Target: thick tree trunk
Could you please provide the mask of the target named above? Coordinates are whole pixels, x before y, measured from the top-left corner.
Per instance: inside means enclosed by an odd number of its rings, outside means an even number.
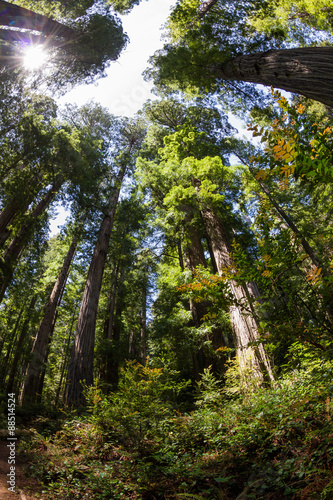
[[[110,207],[102,222],[97,243],[95,247],[87,278],[82,300],[79,315],[76,333],[70,359],[67,377],[67,382],[64,397],[66,404],[73,406],[78,406],[85,403],[83,393],[84,385],[92,386],[93,380],[95,329],[98,305],[105,263],[106,261],[110,237],[114,221],[121,185],[126,172],[126,164],[123,163],[118,173],[116,180],[114,189],[110,201]]]
[[[93,373],[95,330],[98,304],[102,280],[113,222],[113,220],[110,215],[106,215],[102,222],[97,242],[94,251],[87,278],[82,300],[79,315],[76,333],[70,359],[67,377],[67,383],[64,396],[66,404],[73,405],[79,405],[84,403],[83,390],[85,384],[89,386],[93,384]]]
[[[13,27],[26,30],[38,31],[46,35],[53,37],[73,38],[77,35],[76,31],[44,15],[36,13],[32,11],[14,4],[1,0],[0,1],[0,13],[1,25]]]
[[[30,237],[35,225],[37,219],[49,205],[60,188],[64,180],[58,180],[46,194],[38,204],[32,211],[28,217],[28,220],[23,225],[4,252],[2,260],[0,263],[2,274],[0,277],[0,303],[2,300],[6,290],[11,280],[15,265]]]
[[[260,383],[264,377],[268,380],[274,380],[269,360],[261,344],[251,347],[248,346],[249,343],[257,341],[259,336],[256,323],[251,305],[251,296],[257,295],[256,287],[253,284],[249,286],[241,286],[231,279],[230,284],[231,290],[235,299],[235,304],[230,307],[230,314],[236,349],[241,370],[245,375],[249,368]],[[210,210],[206,208],[202,210],[202,215],[211,244],[219,274],[221,275],[223,267],[231,265],[231,252],[232,250],[228,235],[221,220]]]
[[[238,56],[224,63],[219,67],[211,67],[210,72],[222,80],[232,80],[256,83],[282,89],[289,92],[300,94],[333,107],[333,47],[304,47],[291,49],[273,50]]]
[[[64,260],[62,268],[54,285],[47,304],[44,315],[39,327],[31,352],[31,359],[27,369],[21,395],[21,402],[34,401],[40,388],[40,379],[45,365],[49,343],[50,336],[52,332],[56,310],[59,300],[67,280],[68,274],[76,249],[78,240],[75,236]]]

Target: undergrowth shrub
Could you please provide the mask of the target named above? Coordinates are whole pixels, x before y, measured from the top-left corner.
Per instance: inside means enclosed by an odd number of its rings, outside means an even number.
[[[327,500],[333,498],[332,470],[333,466],[333,409],[332,362],[326,359],[319,359],[301,345],[294,344],[290,351],[290,364],[275,387],[258,389],[254,392],[231,391],[216,380],[210,369],[205,370],[199,383],[195,409],[188,413],[181,413],[175,408],[176,394],[188,384],[162,370],[131,363],[123,370],[118,392],[107,396],[97,388],[87,390],[88,406],[86,415],[70,415],[60,431],[45,440],[40,434],[34,434],[27,449],[33,473],[44,480],[46,493],[54,499],[156,499],[193,498],[227,500],[238,498],[272,500],[276,499]],[[232,387],[236,384],[231,371],[229,378]]]

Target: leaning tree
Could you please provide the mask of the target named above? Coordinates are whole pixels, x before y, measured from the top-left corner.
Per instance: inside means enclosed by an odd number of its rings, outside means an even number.
[[[21,67],[26,49],[32,46],[42,48],[47,54],[47,61],[43,67],[43,77],[50,86],[57,87],[66,84],[72,85],[84,81],[88,81],[102,75],[110,62],[117,59],[127,42],[127,36],[124,34],[120,20],[112,13],[110,7],[105,4],[100,4],[73,18],[73,12],[63,16],[60,21],[53,18],[54,14],[47,15],[29,10],[21,6],[0,0],[0,66],[8,71],[17,69]]]
[[[250,84],[261,84],[275,87],[319,101],[329,106],[333,106],[333,55],[332,38],[329,32],[320,34],[321,42],[313,47],[313,39],[307,36],[310,27],[304,26],[303,43],[296,39],[287,39],[274,32],[268,34],[255,29],[251,21],[262,2],[256,0],[236,2],[232,0],[228,2],[214,1],[206,2],[208,8],[201,10],[199,1],[180,0],[172,12],[167,25],[168,43],[151,58],[152,66],[147,72],[147,77],[152,77],[158,86],[184,90],[191,93],[210,92],[218,92],[225,95],[224,99],[229,100],[231,94],[236,95],[245,105],[252,101],[258,102],[258,97]]]

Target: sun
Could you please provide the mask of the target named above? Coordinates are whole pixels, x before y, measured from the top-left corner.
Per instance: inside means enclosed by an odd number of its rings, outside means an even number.
[[[47,60],[47,54],[44,50],[42,46],[38,45],[33,46],[29,46],[24,50],[23,61],[24,66],[26,69],[31,71],[39,69]]]

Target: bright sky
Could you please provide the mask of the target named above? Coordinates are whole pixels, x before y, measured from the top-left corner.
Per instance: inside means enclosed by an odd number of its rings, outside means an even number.
[[[163,46],[161,27],[168,17],[171,6],[175,4],[176,0],[142,0],[140,4],[134,8],[130,14],[121,17],[124,30],[129,35],[130,41],[118,60],[112,63],[107,72],[107,77],[100,79],[97,83],[90,85],[83,85],[75,88],[60,99],[60,105],[67,102],[76,104],[80,106],[91,100],[101,103],[105,107],[114,115],[131,116],[137,112],[146,100],[153,97],[149,92],[153,84],[143,81],[142,73],[147,67],[148,58],[159,48]],[[57,217],[50,221],[50,235],[58,233],[58,227],[64,224],[68,213],[60,208]]]
[[[118,60],[112,63],[107,72],[108,76],[99,80],[96,84],[81,86],[74,89],[63,97],[60,102],[74,102],[81,106],[92,99],[108,108],[111,113],[115,115],[132,116],[150,96],[151,84],[144,81],[141,74],[147,67],[148,58],[159,48],[163,45],[161,38],[161,26],[165,23],[171,7],[177,0],[142,0],[140,4],[134,8],[130,14],[121,17],[124,30],[129,35],[130,41]]]

